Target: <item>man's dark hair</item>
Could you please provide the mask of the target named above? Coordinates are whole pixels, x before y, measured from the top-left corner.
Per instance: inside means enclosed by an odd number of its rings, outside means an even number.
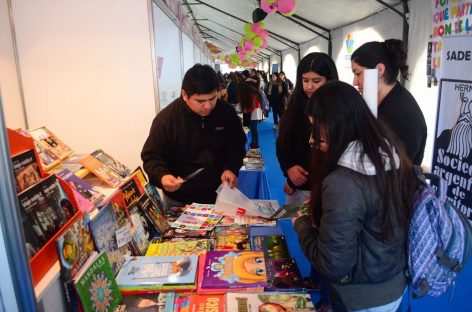
[[[194,94],[208,94],[218,90],[220,83],[217,75],[213,68],[208,65],[196,64],[192,67],[185,73],[182,84],[182,90],[184,90],[188,97],[192,96]]]

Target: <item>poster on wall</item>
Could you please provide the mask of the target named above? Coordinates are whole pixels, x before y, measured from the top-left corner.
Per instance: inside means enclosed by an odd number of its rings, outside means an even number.
[[[461,210],[472,221],[472,75],[472,36],[457,36],[453,37],[443,38],[441,56],[442,61],[440,86],[438,104],[432,171],[436,175],[440,176],[448,182],[448,196],[455,206]]]
[[[441,78],[447,78],[447,77],[439,75],[439,70],[442,66],[441,53],[443,46],[443,38],[451,36],[467,35],[472,36],[471,26],[472,28],[472,5],[470,1],[459,1],[437,0],[431,0],[432,7],[433,21],[430,44],[431,48],[430,67],[428,74],[428,81],[432,80],[434,85],[437,85],[437,81]]]

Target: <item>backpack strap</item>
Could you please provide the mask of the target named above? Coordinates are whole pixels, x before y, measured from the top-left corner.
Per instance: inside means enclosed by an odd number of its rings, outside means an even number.
[[[438,259],[438,263],[450,269],[454,272],[456,273],[460,272],[463,268],[463,264],[462,264],[450,257],[446,254],[444,252],[442,249],[438,248],[436,251],[435,255],[436,255]]]

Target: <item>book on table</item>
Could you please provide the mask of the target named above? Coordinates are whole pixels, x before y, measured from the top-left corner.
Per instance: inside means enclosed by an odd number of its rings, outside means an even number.
[[[316,311],[316,310],[309,294],[301,292],[292,292],[288,293],[278,292],[250,293],[237,293],[229,292],[226,296],[226,305],[227,311],[245,311],[249,312],[272,311],[284,311],[303,312]]]
[[[234,225],[230,226],[223,226],[215,228],[214,232],[215,238],[215,245],[214,250],[250,250],[249,230],[249,226]]]
[[[74,173],[67,169],[65,169],[60,172],[57,175],[67,182],[70,186],[88,201],[94,206],[98,206],[105,198],[105,195],[101,193],[88,183],[84,180],[75,175]]]
[[[108,185],[114,188],[118,188],[125,179],[111,168],[107,166],[91,155],[88,155],[80,160],[80,163],[87,169],[103,181]]]
[[[193,230],[212,230],[219,221],[223,217],[223,213],[218,211],[214,211],[214,205],[193,203],[184,209],[184,212],[170,225],[174,228]]]
[[[12,157],[12,164],[18,193],[37,183],[41,180],[41,175],[38,164],[38,161],[35,154],[33,150],[28,150],[24,152],[19,154]]]
[[[116,308],[114,312],[174,312],[174,306],[175,292],[159,292],[161,293],[156,293],[133,295],[127,295],[123,296],[123,300]]]
[[[34,140],[36,149],[45,170],[46,170],[60,163],[60,161],[73,154],[73,150],[47,128],[44,126],[39,128],[27,131]]]
[[[146,256],[170,256],[193,255],[199,255],[204,254],[208,251],[210,247],[210,243],[208,239],[189,239],[174,241],[164,241],[164,239],[155,239],[150,245],[147,251]]]
[[[125,178],[131,174],[131,170],[123,164],[99,148],[98,150],[96,150],[90,154],[92,156],[99,161],[105,166],[109,168],[123,178]]]
[[[266,259],[273,259],[290,258],[290,256],[284,235],[268,235],[264,236],[258,235],[252,235],[251,238],[251,246],[253,250],[262,250]]]
[[[140,171],[137,171],[125,180],[119,187],[123,195],[125,202],[126,206],[130,205],[137,201],[145,192],[144,185],[140,177],[139,178]]]
[[[113,270],[110,264],[106,253],[101,253],[93,252],[82,268],[74,278],[74,283],[84,311],[87,312],[94,312],[98,311],[111,312],[121,302],[122,298],[116,282]]]
[[[198,256],[194,255],[188,256],[152,256],[128,257],[116,278],[119,287],[121,291],[148,291],[171,290],[183,289],[188,290],[195,289],[196,283],[196,275],[198,264]]]
[[[64,290],[66,303],[68,311],[77,311],[78,305],[78,299],[74,287],[73,279],[78,273],[88,259],[95,250],[95,246],[89,224],[89,219],[88,214],[83,214],[80,218],[70,225],[64,233],[56,239],[56,245],[60,267],[61,267],[61,279]]]

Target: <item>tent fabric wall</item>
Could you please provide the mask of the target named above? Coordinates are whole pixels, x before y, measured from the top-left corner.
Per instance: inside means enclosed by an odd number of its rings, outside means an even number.
[[[328,51],[328,40],[325,39],[321,37],[318,37],[314,39],[300,45],[301,54],[301,58],[312,52],[317,52]]]
[[[193,42],[186,34],[182,32],[182,43],[183,63],[183,72],[185,73],[188,69],[192,67],[194,63],[194,57]]]
[[[19,128],[25,128],[25,118],[19,85],[18,74],[15,60],[12,31],[10,25],[9,10],[7,0],[0,0],[0,84],[0,95],[2,98],[6,124],[9,127],[14,129]]]

